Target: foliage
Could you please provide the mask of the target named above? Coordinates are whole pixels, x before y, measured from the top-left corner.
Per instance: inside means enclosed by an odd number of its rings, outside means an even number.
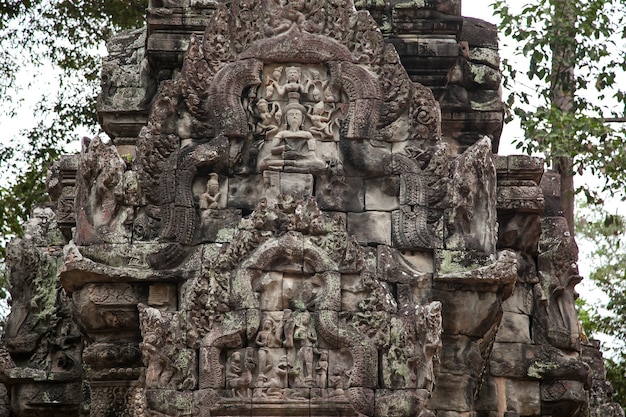
[[[626,353],[620,352],[618,355],[617,359],[607,358],[605,362],[607,373],[607,379],[611,381],[615,392],[614,394],[616,401],[620,403],[623,408],[626,403],[626,372],[625,368],[626,362]]]
[[[626,346],[626,250],[626,218],[589,205],[583,205],[577,221],[577,233],[580,239],[593,249],[590,260],[592,265],[600,265],[590,275],[589,279],[605,294],[607,301],[604,307],[596,303],[592,304],[581,301],[579,305],[580,317],[586,332],[592,336],[600,334],[607,334],[616,340],[616,345],[612,347],[606,362],[607,374],[616,392],[616,399],[621,405],[626,405],[626,354],[624,350]]]
[[[517,147],[529,153],[544,153],[549,160],[557,156],[573,157],[573,171],[581,173],[585,170],[604,179],[604,190],[614,190],[623,193],[626,183],[626,155],[623,151],[626,134],[623,126],[606,123],[607,118],[622,118],[626,95],[617,85],[620,74],[626,69],[626,62],[623,57],[626,16],[626,0],[584,0],[576,1],[554,0],[534,0],[520,5],[510,1],[498,0],[493,3],[495,14],[501,18],[500,32],[514,41],[516,57],[528,65],[522,65],[515,59],[503,60],[504,84],[511,92],[507,99],[510,118],[518,116],[526,137],[517,143]],[[572,97],[564,107],[559,93]],[[594,196],[590,190],[582,187],[590,200]]]
[[[523,2],[496,0],[492,5],[496,15],[501,18],[500,32],[514,42],[516,59],[503,60],[504,86],[511,91],[507,99],[509,110],[508,119],[518,117],[526,137],[517,143],[517,147],[529,153],[544,153],[548,161],[572,160],[572,169],[561,172],[567,176],[587,172],[603,179],[603,192],[626,197],[626,181],[626,132],[625,125],[607,123],[611,118],[623,120],[626,92],[619,89],[619,78],[626,72],[626,61],[623,54],[626,35],[626,0],[530,0]],[[617,401],[626,405],[626,356],[618,350],[626,346],[626,224],[622,217],[610,214],[598,208],[587,207],[583,215],[578,216],[577,233],[594,246],[591,265],[602,265],[591,273],[590,280],[608,295],[609,301],[605,308],[579,301],[579,312],[589,334],[603,333],[615,337],[620,346],[607,363],[608,375],[618,394]],[[603,202],[587,182],[576,191],[583,191],[590,203]]]
[[[593,265],[600,265],[590,273],[590,280],[607,295],[606,312],[601,311],[598,306],[590,306],[590,317],[595,326],[591,331],[604,333],[614,336],[626,346],[626,250],[626,219],[621,216],[609,213],[604,210],[585,206],[582,211],[584,217],[579,217],[577,224],[577,235],[594,248],[590,260]]]
[[[19,234],[33,204],[45,201],[45,175],[51,163],[59,157],[65,145],[74,139],[74,130],[79,126],[96,125],[95,100],[98,89],[98,78],[103,42],[115,31],[142,26],[147,0],[33,0],[26,1],[0,0],[0,99],[4,104],[0,115],[9,118],[15,117],[23,103],[21,88],[28,88],[32,83],[28,80],[25,87],[20,87],[22,78],[52,78],[51,90],[43,92],[32,110],[34,116],[31,125],[22,130],[18,137],[8,138],[0,147],[0,300],[6,297],[6,274],[3,267],[6,254],[5,244],[11,237]]]

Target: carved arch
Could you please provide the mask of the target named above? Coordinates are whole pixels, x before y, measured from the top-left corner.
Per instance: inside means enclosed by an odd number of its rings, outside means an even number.
[[[260,75],[263,63],[255,59],[247,59],[234,62],[226,65],[218,71],[208,88],[209,92],[207,102],[209,118],[216,127],[218,133],[230,138],[245,138],[248,133],[247,117],[242,105],[241,100],[245,89],[259,85],[261,81]]]
[[[355,411],[366,416],[373,416],[375,411],[375,401],[374,390],[377,385],[377,371],[378,352],[374,343],[351,327],[344,320],[339,318],[340,300],[335,298],[340,291],[340,275],[337,264],[327,250],[307,239],[307,244],[303,244],[304,236],[297,232],[289,232],[281,236],[268,240],[260,246],[241,263],[241,267],[233,276],[231,299],[231,312],[227,313],[225,322],[216,325],[205,337],[201,344],[206,356],[206,364],[214,364],[204,377],[206,386],[219,387],[223,377],[221,368],[218,367],[221,349],[244,347],[243,336],[249,337],[258,331],[261,321],[261,311],[252,283],[266,270],[275,269],[277,264],[299,262],[309,266],[307,273],[322,274],[324,284],[316,299],[316,307],[315,320],[317,332],[328,342],[337,348],[346,348],[351,354],[353,361],[353,370],[349,378],[349,386],[346,391],[349,402]],[[286,253],[284,248],[295,248],[294,252]]]
[[[340,61],[354,61],[348,48],[335,40],[327,37],[300,31],[297,26],[293,25],[287,32],[274,37],[257,41],[252,44],[244,51],[240,55],[239,59],[248,59],[252,58],[262,60],[266,62],[298,62],[306,64]]]

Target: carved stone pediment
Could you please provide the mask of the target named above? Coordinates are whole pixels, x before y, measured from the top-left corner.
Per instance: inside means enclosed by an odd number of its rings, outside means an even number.
[[[294,416],[342,410],[347,415],[375,415],[382,410],[400,408],[397,415],[413,416],[422,412],[433,387],[434,369],[441,346],[441,303],[422,303],[412,295],[429,278],[409,266],[394,249],[387,247],[384,268],[375,251],[368,250],[346,233],[341,217],[331,218],[319,210],[314,200],[294,200],[289,196],[280,195],[277,201],[258,206],[254,213],[240,225],[232,243],[222,246],[218,256],[206,260],[202,274],[189,284],[179,313],[163,313],[152,307],[140,306],[143,357],[147,367],[146,394],[148,399],[165,389],[182,391],[174,396],[183,397],[185,391],[196,390],[203,393],[204,401],[195,404],[202,416],[228,409],[234,415],[271,415],[286,406]],[[387,280],[389,270],[404,271],[407,294],[399,299],[393,292],[394,283]],[[198,383],[190,378],[196,367],[194,352],[198,352]],[[155,411],[165,411],[154,403]]]
[[[392,45],[385,45],[376,24],[366,11],[355,11],[351,2],[288,5],[283,7],[270,1],[260,2],[234,2],[229,8],[221,3],[206,28],[203,39],[192,37],[179,78],[161,83],[147,127],[143,129],[138,141],[139,178],[149,206],[139,213],[150,227],[148,236],[159,236],[173,245],[150,258],[152,266],[160,269],[173,267],[189,253],[188,247],[212,237],[214,232],[207,230],[218,209],[232,208],[229,218],[239,210],[251,210],[262,197],[270,199],[281,193],[295,192],[304,197],[314,195],[341,210],[346,208],[346,202],[333,203],[333,189],[347,187],[346,178],[398,176],[404,195],[395,194],[402,200],[394,214],[393,242],[402,248],[441,246],[442,234],[441,211],[432,210],[428,200],[439,199],[446,193],[447,165],[444,148],[440,143],[440,119],[438,106],[430,90],[410,81]],[[330,184],[326,192],[314,192],[313,185],[319,186],[325,182]],[[210,177],[214,184],[213,197],[208,191]],[[223,199],[216,202],[217,189]]]

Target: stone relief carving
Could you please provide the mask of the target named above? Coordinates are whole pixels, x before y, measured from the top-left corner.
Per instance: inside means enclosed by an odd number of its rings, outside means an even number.
[[[113,145],[105,145],[97,136],[94,140],[83,139],[83,147],[78,169],[82,172],[77,181],[77,194],[76,201],[77,221],[80,225],[74,240],[79,244],[100,243],[127,243],[131,237],[128,225],[132,220],[132,209],[124,206],[124,173],[126,169],[126,164],[121,158]]]
[[[150,259],[167,267],[176,266],[168,260],[182,260],[189,252],[184,248],[207,234],[197,230],[207,224],[193,207],[193,200],[181,193],[189,192],[187,182],[202,171],[200,158],[183,174],[179,167],[176,182],[160,180],[169,159],[171,166],[181,167],[175,142],[182,146],[187,143],[180,131],[174,128],[177,114],[191,114],[192,126],[201,124],[198,120],[204,120],[226,138],[214,147],[229,148],[228,167],[224,164],[224,156],[218,156],[213,171],[219,175],[233,173],[251,174],[267,171],[330,175],[342,181],[345,162],[385,176],[389,172],[380,168],[391,166],[417,173],[422,172],[424,156],[439,139],[439,117],[436,103],[432,95],[409,80],[393,47],[386,48],[373,20],[364,12],[347,12],[349,30],[339,39],[344,45],[325,35],[331,28],[320,17],[338,7],[345,12],[351,5],[328,5],[314,12],[309,5],[294,6],[299,18],[278,23],[256,35],[226,34],[226,26],[237,29],[255,13],[265,16],[278,6],[270,2],[236,3],[229,12],[221,6],[207,26],[203,42],[193,38],[190,44],[180,79],[162,87],[148,124],[139,141],[139,148],[144,149],[140,179],[145,188],[157,181],[160,185],[160,194],[146,194],[156,207],[145,211],[147,223],[156,226],[162,239],[177,242]],[[404,206],[398,211],[394,236],[405,247],[426,247],[441,239],[440,212],[431,211],[421,203]],[[275,195],[286,190],[289,178],[264,175],[264,182]],[[189,139],[191,146],[202,139],[192,130]],[[204,46],[209,40],[218,42],[214,50]],[[398,149],[377,145],[380,139]],[[360,140],[371,141],[372,147],[362,146]],[[172,224],[172,219],[182,216],[183,220]]]
[[[13,239],[7,248],[7,269],[11,295],[12,309],[6,320],[0,351],[0,380],[6,383],[10,391],[11,411],[20,415],[28,413],[47,413],[52,416],[60,416],[67,413],[76,413],[83,399],[80,391],[82,368],[82,339],[77,325],[72,319],[71,303],[66,295],[58,290],[57,274],[61,266],[62,246],[66,242],[59,228],[55,214],[49,207],[37,207],[25,228],[25,237]],[[53,412],[46,411],[56,403],[60,403]]]
[[[50,333],[39,319],[50,310],[52,298],[41,297],[34,282],[53,283],[57,272],[86,344],[82,351],[92,415],[176,416],[247,415],[443,416],[472,413],[499,415],[503,407],[519,415],[575,416],[583,408],[590,370],[578,358],[581,347],[572,306],[576,280],[574,241],[559,232],[559,220],[545,220],[541,232],[536,225],[542,202],[535,189],[543,168],[527,173],[517,159],[493,159],[490,139],[465,138],[468,148],[442,133],[440,109],[436,99],[443,92],[414,82],[427,78],[412,65],[410,78],[393,44],[402,49],[403,61],[409,54],[408,37],[385,40],[368,11],[356,11],[351,1],[238,0],[228,3],[166,1],[151,3],[146,56],[141,59],[144,76],[150,75],[147,62],[159,69],[158,78],[141,84],[142,106],[152,104],[138,138],[113,138],[118,150],[96,139],[86,143],[79,164],[69,164],[51,178],[51,193],[57,197],[63,232],[57,233],[49,214],[39,213],[41,232],[35,233],[37,250],[18,240],[12,270],[18,292],[5,339],[13,360],[0,375],[16,398],[32,398],[19,417],[37,402],[71,400],[69,415],[77,415],[81,356],[76,326],[67,325],[65,311],[48,316],[63,324]],[[414,35],[435,16],[436,5],[367,5],[382,20],[382,12]],[[182,25],[198,34],[208,18],[203,37],[176,33],[177,54],[155,50],[156,39]],[[420,38],[416,60],[440,38]],[[116,104],[107,89],[103,94],[109,124]],[[34,383],[47,372],[44,386],[19,390],[24,379]],[[438,21],[444,31],[460,23],[456,16]],[[77,376],[62,388],[53,379],[62,374]],[[138,130],[139,122],[126,129],[119,121],[114,132]],[[78,169],[76,185],[63,178]],[[75,220],[74,243],[66,239]],[[532,390],[532,402],[517,401]],[[108,67],[105,77],[117,71]]]
[[[285,83],[281,85],[279,81],[282,76],[282,70],[274,69],[273,74],[277,79],[268,77],[266,84],[265,99],[256,103],[260,120],[256,125],[261,127],[261,132],[270,143],[264,146],[267,150],[261,150],[261,155],[268,155],[259,161],[260,170],[276,170],[288,172],[317,173],[326,169],[326,162],[322,160],[316,155],[317,141],[316,137],[333,139],[332,126],[329,125],[331,111],[326,109],[326,105],[322,98],[322,91],[317,87],[322,87],[318,70],[311,70],[312,74],[317,74],[317,79],[308,79],[302,84],[302,69],[298,66],[286,66],[285,71]],[[304,100],[312,99],[318,101],[307,110],[303,104]],[[266,99],[271,100],[275,94],[279,98],[288,98],[287,102],[272,101],[268,103]],[[276,119],[280,126],[271,125],[272,119]],[[310,120],[311,126],[305,126],[306,119]],[[272,113],[268,113],[268,107],[271,103]],[[312,89],[311,93],[309,98],[309,89]],[[262,96],[264,91],[259,91]],[[284,123],[282,118],[284,112]]]
[[[575,310],[575,295],[574,287],[582,279],[578,272],[577,261],[577,247],[575,242],[562,218],[544,218],[542,221],[543,237],[540,241],[541,253],[538,260],[539,282],[535,286],[535,293],[537,297],[537,305],[540,310],[536,331],[542,342],[564,349],[580,351],[580,327]]]
[[[181,353],[199,349],[199,389],[215,390],[217,395],[208,406],[210,410],[224,403],[236,407],[258,404],[306,401],[323,408],[328,401],[340,403],[342,407],[373,415],[376,403],[374,393],[377,386],[407,390],[401,396],[409,413],[421,411],[432,388],[433,370],[440,348],[441,318],[440,303],[398,309],[398,302],[376,275],[375,256],[364,251],[341,227],[342,223],[322,213],[313,200],[303,201],[280,195],[277,202],[264,202],[240,226],[231,244],[223,245],[219,257],[210,260],[203,275],[198,277],[189,288],[189,301],[178,316],[174,313],[167,319],[155,309],[140,306],[143,341],[141,347],[146,365],[147,396],[152,391],[169,387],[176,381],[179,390],[188,391],[193,387],[181,388],[179,362]],[[367,294],[353,311],[340,312],[343,273],[359,277]],[[391,394],[378,398],[379,407],[399,401],[398,395]],[[377,368],[384,376],[380,383]],[[399,350],[399,344],[411,347]]]
[[[449,249],[478,250],[487,253],[493,253],[496,246],[497,236],[495,203],[496,197],[496,174],[490,150],[491,146],[489,138],[483,138],[471,147],[462,155],[456,159],[451,170],[453,177],[451,187],[453,211],[448,222],[448,235],[446,239],[446,244]],[[489,223],[494,227],[483,227]]]
[[[146,366],[145,377],[146,388],[171,388],[179,390],[186,390],[193,389],[197,383],[195,374],[196,362],[195,352],[185,349],[181,335],[177,333],[179,329],[176,322],[176,313],[167,313],[161,312],[157,309],[139,303],[140,319],[140,324],[143,340],[139,346]]]

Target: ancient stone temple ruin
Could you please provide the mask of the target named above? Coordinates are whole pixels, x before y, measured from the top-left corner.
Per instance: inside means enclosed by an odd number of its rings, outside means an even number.
[[[0,379],[6,389],[0,414],[13,416],[192,417],[224,416],[511,417],[624,416],[611,401],[598,348],[583,336],[574,308],[577,248],[560,207],[559,178],[536,157],[496,155],[503,117],[495,26],[460,16],[460,0],[413,1],[285,0],[152,0],[147,11],[147,27],[112,38],[103,67],[98,111],[102,127],[112,140],[83,139],[81,154],[63,157],[48,176],[50,203],[36,208],[23,236],[9,246],[12,309],[3,339]]]

